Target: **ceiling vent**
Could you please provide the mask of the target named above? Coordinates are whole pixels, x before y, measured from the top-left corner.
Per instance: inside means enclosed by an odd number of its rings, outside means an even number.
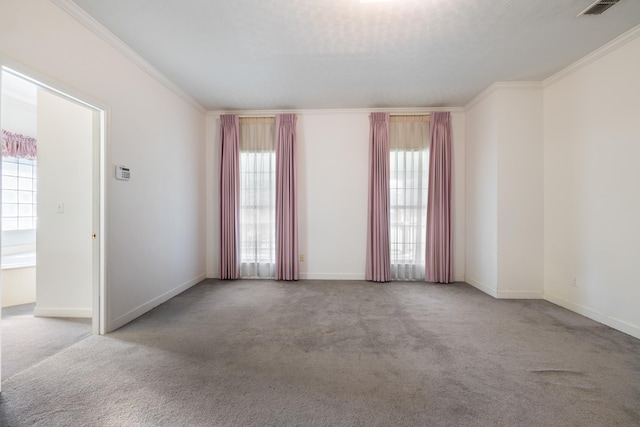
[[[598,0],[578,15],[578,16],[585,15],[600,15],[613,6],[617,4],[621,0]]]

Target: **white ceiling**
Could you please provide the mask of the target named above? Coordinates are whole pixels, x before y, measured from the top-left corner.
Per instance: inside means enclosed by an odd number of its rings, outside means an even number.
[[[600,16],[575,17],[594,0],[408,0],[363,4],[357,0],[74,0],[76,4],[209,110],[430,107],[462,106],[495,81],[542,80],[601,46],[640,23],[640,0],[624,0]]]

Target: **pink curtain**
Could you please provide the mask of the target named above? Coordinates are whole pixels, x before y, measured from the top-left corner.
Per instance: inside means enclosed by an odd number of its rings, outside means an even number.
[[[35,138],[13,133],[2,129],[2,157],[14,157],[35,160],[37,157],[37,142]]]
[[[427,214],[426,251],[426,282],[449,283],[453,281],[451,233],[451,218],[452,214],[451,203],[451,135],[450,112],[437,112],[432,114],[430,126],[430,157]]]
[[[276,280],[299,280],[298,245],[297,193],[296,130],[296,116],[292,114],[276,115]]]
[[[240,277],[239,225],[239,200],[240,194],[239,189],[240,185],[239,164],[239,120],[237,115],[221,115],[220,120],[220,222],[220,279],[236,279]]]
[[[371,113],[370,118],[370,154],[368,208],[367,243],[366,267],[365,276],[366,280],[380,282],[387,282],[391,280],[390,241],[389,243],[390,211],[390,174],[389,113]]]

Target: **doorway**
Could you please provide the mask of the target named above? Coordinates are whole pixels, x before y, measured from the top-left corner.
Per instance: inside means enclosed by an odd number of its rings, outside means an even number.
[[[6,334],[5,343],[0,343],[3,352],[13,354],[13,350],[5,345],[20,343],[14,350],[38,356],[32,358],[35,363],[39,361],[37,357],[46,358],[92,333],[101,333],[103,326],[102,291],[103,287],[101,234],[102,226],[102,160],[105,110],[3,65],[0,77],[0,124],[3,132],[2,183],[1,259],[3,267],[0,279],[4,323],[3,328],[27,325],[24,332]],[[25,366],[26,361],[10,357],[6,363],[20,361],[11,367],[10,374]],[[33,334],[33,339],[13,339],[29,331]],[[29,353],[28,346],[32,344],[36,345]],[[0,372],[2,380],[9,377]]]

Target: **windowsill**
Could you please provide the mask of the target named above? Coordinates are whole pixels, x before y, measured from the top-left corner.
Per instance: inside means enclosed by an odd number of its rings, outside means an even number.
[[[36,252],[24,252],[26,253],[21,253],[6,255],[3,256],[2,259],[1,269],[3,270],[23,268],[34,267],[36,266]]]

